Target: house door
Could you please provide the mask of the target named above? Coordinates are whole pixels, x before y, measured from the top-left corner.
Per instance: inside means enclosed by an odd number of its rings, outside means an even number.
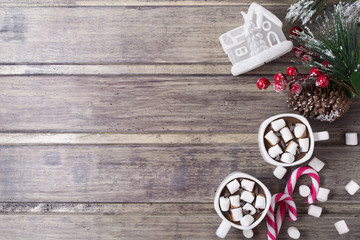
[[[276,34],[272,31],[270,31],[267,36],[268,41],[270,46],[273,46],[279,44],[280,42],[278,37],[277,34]]]

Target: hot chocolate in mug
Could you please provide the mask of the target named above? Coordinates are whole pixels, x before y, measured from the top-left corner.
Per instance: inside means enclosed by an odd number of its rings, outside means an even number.
[[[327,131],[319,132],[313,132],[312,128],[308,121],[305,117],[296,114],[288,113],[273,116],[269,118],[262,122],[259,129],[258,138],[258,143],[260,152],[264,160],[269,163],[273,165],[285,167],[295,166],[296,165],[301,164],[309,160],[313,154],[315,141],[329,140],[329,134]],[[266,139],[265,140],[265,135],[272,130],[272,123],[283,118],[287,125],[287,128],[290,123],[295,124],[305,125],[305,129],[308,140],[308,151],[300,153],[300,157],[291,163],[287,163],[280,160],[278,161],[271,157],[269,152],[269,148],[266,147],[266,145],[270,145]],[[296,139],[289,130],[287,130],[288,134],[289,134]],[[283,138],[279,135],[279,139]],[[283,131],[281,129],[279,132]],[[299,139],[296,140],[300,141]],[[291,142],[291,140],[288,141]]]
[[[263,220],[267,213],[269,209],[271,201],[271,194],[267,187],[258,179],[248,174],[241,172],[233,172],[224,179],[221,183],[217,189],[215,194],[214,205],[215,210],[222,220],[222,222],[216,231],[216,235],[221,238],[225,237],[232,226],[233,227],[245,231],[250,231],[254,228]],[[243,226],[238,223],[233,222],[235,221],[230,221],[224,214],[221,209],[220,204],[220,199],[221,195],[227,187],[227,184],[236,179],[249,180],[255,182],[262,190],[264,196],[265,194],[265,206],[260,213],[257,219],[256,219],[248,226]]]

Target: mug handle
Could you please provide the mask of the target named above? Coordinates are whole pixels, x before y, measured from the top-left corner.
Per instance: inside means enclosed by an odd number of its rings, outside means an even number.
[[[328,131],[324,131],[320,132],[315,132],[313,133],[314,137],[314,141],[320,141],[327,140],[329,139],[329,135]]]
[[[226,221],[224,219],[218,228],[216,232],[216,235],[220,238],[225,238],[225,237],[230,229],[231,227],[231,225]]]

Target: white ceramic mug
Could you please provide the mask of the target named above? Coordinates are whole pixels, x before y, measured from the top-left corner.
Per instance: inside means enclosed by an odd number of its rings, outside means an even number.
[[[287,167],[293,166],[304,163],[310,159],[313,153],[314,149],[314,142],[316,141],[329,140],[329,134],[327,131],[317,132],[314,133],[308,121],[305,117],[296,114],[288,113],[284,113],[286,114],[281,114],[273,116],[269,118],[262,122],[259,129],[258,138],[259,149],[262,156],[265,161],[273,165]],[[286,118],[289,117],[295,118],[301,121],[307,128],[309,135],[310,142],[310,146],[308,151],[305,156],[298,160],[291,163],[285,163],[277,161],[270,157],[265,147],[265,139],[264,137],[267,126],[273,121],[280,118]]]
[[[224,179],[216,190],[214,202],[214,207],[218,215],[222,218],[222,222],[216,231],[216,235],[221,238],[224,238],[227,234],[231,227],[231,226],[238,229],[243,230],[250,230],[257,226],[263,219],[266,215],[269,209],[271,200],[271,194],[267,187],[258,179],[248,174],[241,172],[233,172]],[[266,200],[266,206],[262,213],[260,217],[249,226],[245,227],[234,223],[228,220],[223,214],[220,208],[219,201],[221,193],[228,183],[237,178],[244,178],[252,180],[256,182],[263,190],[265,194]]]

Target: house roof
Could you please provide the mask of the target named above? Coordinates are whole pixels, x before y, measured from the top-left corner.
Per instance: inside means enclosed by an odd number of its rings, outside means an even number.
[[[270,20],[280,27],[282,28],[282,23],[275,15],[265,8],[260,5],[256,3],[252,3],[249,8],[248,11],[247,15],[247,19],[252,19],[254,14],[256,14],[256,25],[260,28],[263,21],[263,17],[265,16]]]

